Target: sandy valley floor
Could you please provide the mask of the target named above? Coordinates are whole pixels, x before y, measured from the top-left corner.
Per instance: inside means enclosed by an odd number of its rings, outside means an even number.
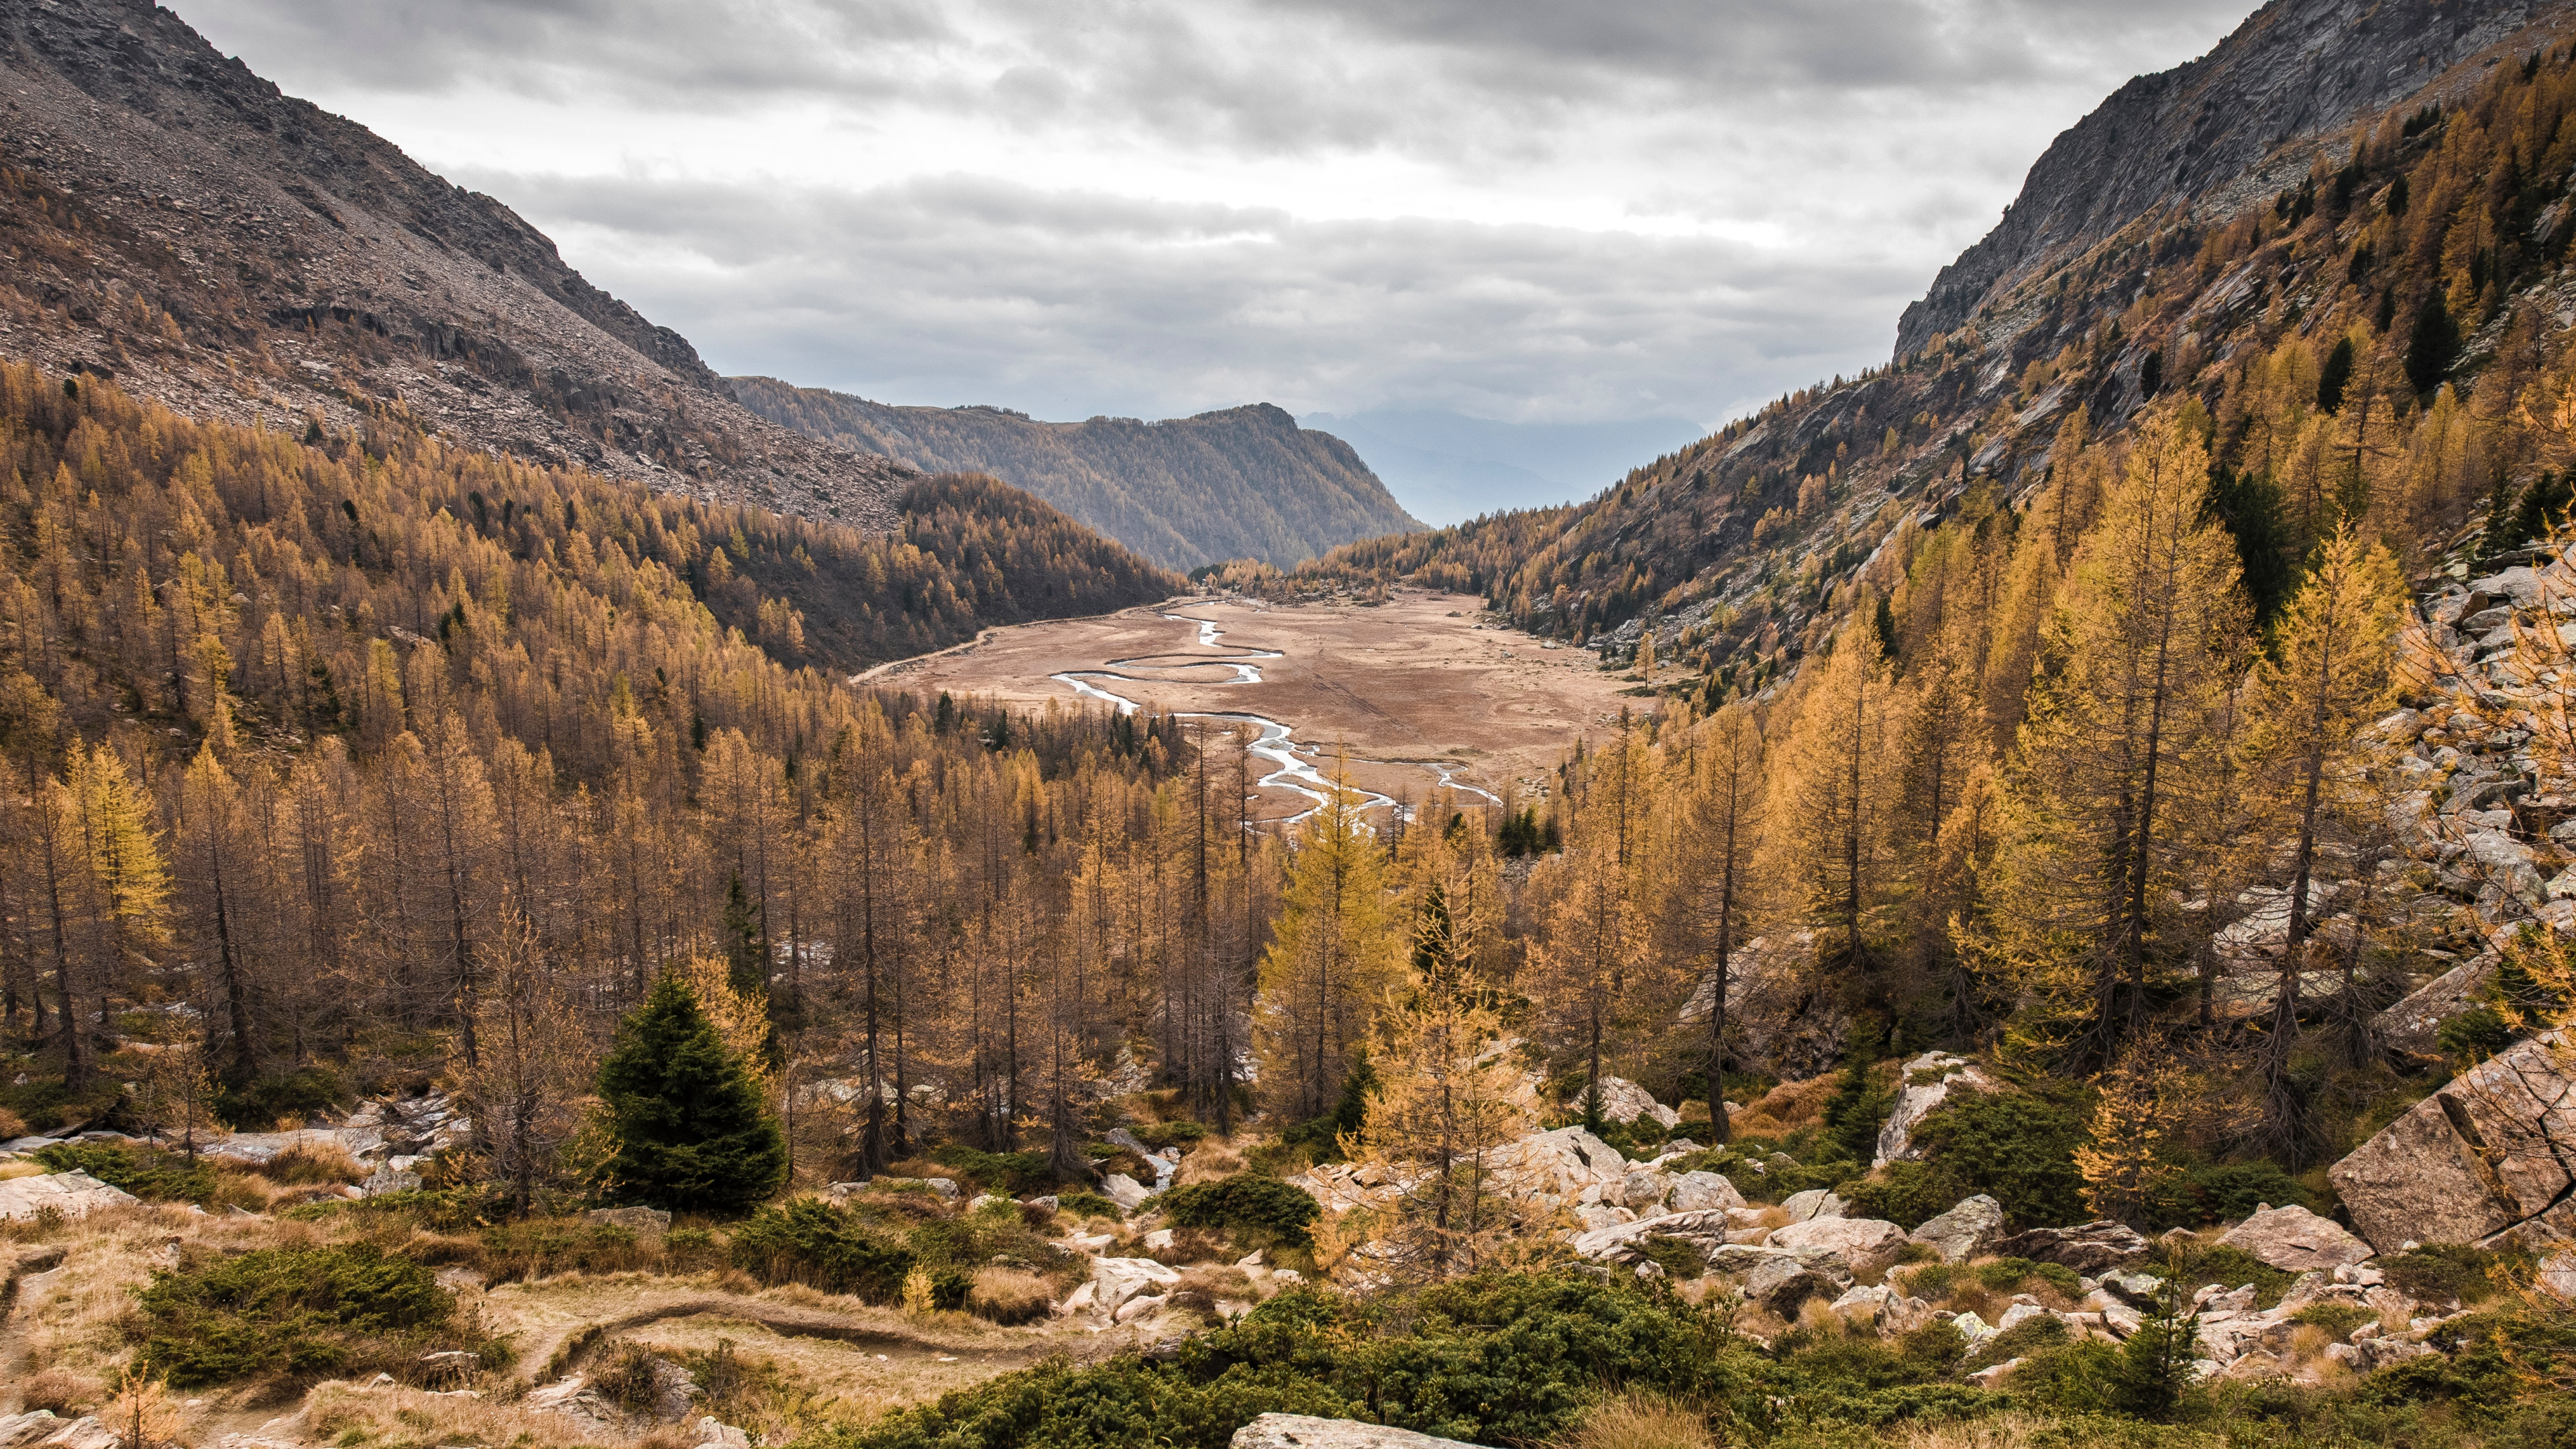
[[[1337,746],[1348,748],[1354,784],[1417,805],[1446,779],[1496,796],[1539,796],[1574,737],[1615,730],[1627,680],[1599,669],[1594,655],[1574,648],[1546,648],[1530,635],[1484,624],[1480,598],[1399,589],[1381,606],[1184,599],[1095,619],[1052,622],[993,631],[973,645],[872,671],[866,682],[998,699],[1022,707],[1075,704],[1086,696],[1058,674],[1155,710],[1256,715],[1290,727],[1297,758],[1328,771]],[[1272,820],[1300,813],[1313,802],[1284,781],[1264,789],[1260,814]],[[1462,790],[1461,801],[1488,803]]]

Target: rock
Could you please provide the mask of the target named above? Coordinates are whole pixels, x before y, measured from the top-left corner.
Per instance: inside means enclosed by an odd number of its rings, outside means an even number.
[[[1649,1165],[1637,1165],[1629,1168],[1616,1187],[1615,1205],[1625,1208],[1640,1217],[1651,1217],[1666,1211],[1666,1201],[1672,1191],[1673,1179],[1662,1171]],[[1610,1192],[1605,1190],[1604,1201],[1612,1200]]]
[[[1181,1276],[1178,1272],[1150,1258],[1098,1258],[1093,1262],[1093,1282],[1097,1289],[1095,1303],[1101,1310],[1113,1312],[1137,1296],[1158,1296]]]
[[[1229,1442],[1229,1449],[1476,1449],[1460,1441],[1437,1438],[1412,1431],[1351,1421],[1281,1413],[1263,1413],[1236,1431]]]
[[[2576,1299],[2576,1250],[2559,1251],[2541,1263],[2535,1275],[2535,1282],[2537,1286],[2564,1299]]]
[[[2552,1032],[2521,1043],[2466,1072],[2414,1107],[2330,1169],[2328,1174],[2360,1237],[2376,1248],[2393,1251],[2403,1241],[2468,1244],[2494,1238],[2547,1211],[2567,1191],[2572,1178],[2559,1153],[2576,1138],[2576,1080],[2570,1077],[2560,1033]]]
[[[1146,1234],[1140,1242],[1149,1254],[1170,1251],[1174,1245],[1174,1230],[1167,1228],[1160,1228]]]
[[[2291,1272],[2325,1271],[2360,1263],[2374,1255],[2370,1246],[2332,1222],[2296,1205],[2258,1211],[2217,1239],[2221,1245],[2241,1249],[2272,1267]]]
[[[1903,1064],[1899,1096],[1877,1139],[1873,1168],[1919,1155],[1911,1142],[1912,1130],[1923,1118],[1945,1101],[1953,1086],[1980,1091],[1993,1091],[1996,1084],[1967,1059],[1933,1050]]]
[[[49,1209],[66,1219],[78,1218],[98,1209],[137,1203],[139,1199],[80,1170],[0,1181],[0,1220],[34,1218]]]
[[[1125,1173],[1111,1173],[1104,1179],[1101,1193],[1125,1212],[1135,1212],[1151,1196],[1150,1192]]]
[[[980,1193],[968,1203],[969,1211],[979,1212],[989,1207],[996,1207],[1004,1205],[1017,1206],[1014,1200],[1004,1196],[988,1193]]]
[[[1775,1229],[1768,1240],[1769,1246],[1795,1252],[1821,1251],[1836,1254],[1856,1276],[1878,1275],[1897,1261],[1907,1242],[1905,1231],[1893,1223],[1880,1220],[1821,1217]]]
[[[1997,1332],[2007,1332],[2032,1319],[2053,1316],[2048,1308],[2033,1301],[2016,1301],[2006,1308],[1996,1322]]]
[[[1495,1156],[1497,1187],[1506,1194],[1545,1208],[1572,1208],[1580,1204],[1605,1202],[1622,1193],[1630,1165],[1618,1151],[1578,1126],[1529,1135],[1503,1147]]]
[[[1598,1202],[1577,1204],[1571,1211],[1581,1232],[1595,1231],[1640,1221],[1639,1215],[1624,1207]]]
[[[1070,1315],[1085,1312],[1096,1306],[1098,1299],[1098,1286],[1096,1281],[1087,1281],[1077,1286],[1061,1303],[1054,1304],[1052,1310],[1056,1315]]]
[[[697,1426],[696,1442],[699,1449],[750,1449],[750,1440],[747,1432],[738,1427],[725,1424],[712,1416],[701,1416]]]
[[[0,1449],[15,1449],[39,1442],[63,1427],[64,1423],[50,1410],[39,1409],[13,1415],[0,1416]]]
[[[1600,1080],[1601,1114],[1603,1119],[1624,1124],[1632,1123],[1640,1117],[1649,1117],[1667,1130],[1679,1124],[1679,1112],[1662,1104],[1643,1088],[1632,1081],[1617,1077],[1605,1077]],[[1580,1109],[1580,1095],[1567,1106]]]
[[[642,1237],[660,1236],[667,1232],[672,1217],[668,1211],[642,1206],[593,1209],[582,1214],[586,1222],[617,1226]]]
[[[1673,1178],[1668,1204],[1674,1212],[1690,1212],[1708,1209],[1743,1208],[1747,1203],[1732,1181],[1724,1175],[1705,1171],[1693,1171]]]
[[[1848,1277],[1801,1263],[1795,1256],[1786,1254],[1765,1260],[1743,1279],[1746,1301],[1760,1304],[1784,1320],[1794,1320],[1805,1303],[1812,1298],[1834,1299],[1848,1284]]]
[[[875,1176],[859,1184],[833,1184],[835,1193],[852,1186],[894,1189],[926,1188],[948,1201],[956,1201],[960,1195],[959,1185],[951,1178]]]
[[[1963,1263],[1985,1251],[1988,1245],[2003,1234],[2005,1214],[1993,1197],[1981,1194],[1963,1200],[1948,1211],[1923,1223],[1909,1235],[1911,1241],[1927,1244],[1939,1252],[1944,1263]]]
[[[2019,1356],[2001,1363],[1967,1374],[1967,1381],[1977,1387],[1990,1389],[1996,1387],[1999,1381],[2026,1362]]]
[[[1883,1285],[1854,1286],[1828,1305],[1834,1312],[1851,1320],[1864,1321],[1874,1327],[1883,1326],[1897,1297],[1894,1291]]]
[[[2143,1308],[2152,1307],[2166,1280],[2151,1274],[2114,1272],[2102,1275],[2098,1282],[2101,1288],[2132,1307]]]
[[[1984,1339],[1994,1336],[1997,1330],[1983,1321],[1979,1315],[1972,1311],[1957,1314],[1949,1320],[1951,1326],[1963,1335],[1972,1349]]]
[[[1727,1245],[1731,1224],[1725,1209],[1703,1209],[1623,1224],[1610,1224],[1578,1234],[1573,1241],[1573,1250],[1583,1258],[1629,1266],[1650,1261],[1645,1245],[1660,1238],[1682,1242],[1699,1252],[1704,1260]]]
[[[49,1449],[118,1449],[122,1442],[121,1437],[98,1418],[85,1416],[71,1421],[44,1438],[33,1442]]]
[[[468,1373],[480,1366],[480,1356],[472,1351],[449,1350],[429,1353],[421,1356],[417,1361],[418,1366],[431,1375]]]
[[[1111,1318],[1114,1323],[1122,1325],[1135,1322],[1160,1311],[1167,1306],[1162,1295],[1140,1295],[1129,1300],[1112,1311]]]
[[[2395,1336],[2376,1336],[2352,1342],[2327,1345],[2325,1355],[2329,1360],[2345,1364],[2357,1373],[2366,1374],[2408,1359],[2424,1357],[2438,1352],[2428,1344]]]
[[[2126,1306],[2112,1305],[2099,1310],[2099,1315],[2106,1329],[2112,1336],[2124,1340],[2138,1332],[2143,1325],[2142,1315],[2134,1309]]]
[[[1820,1217],[1840,1217],[1847,1205],[1828,1189],[1810,1189],[1791,1195],[1780,1204],[1782,1210],[1788,1213],[1794,1222],[1804,1222]]]
[[[406,1191],[418,1191],[422,1186],[422,1176],[416,1171],[398,1170],[390,1162],[376,1168],[357,1189],[357,1196],[371,1197]]]
[[[2098,1275],[2107,1270],[2124,1267],[2145,1257],[2151,1249],[2147,1241],[2133,1230],[2115,1221],[2103,1220],[2071,1227],[2035,1229],[1996,1240],[1989,1250],[1999,1256],[2028,1258],[2036,1262],[2056,1263],[2086,1275]]]

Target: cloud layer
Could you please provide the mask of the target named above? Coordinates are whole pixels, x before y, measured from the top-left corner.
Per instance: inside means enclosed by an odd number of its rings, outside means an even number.
[[[1048,417],[1169,414],[1262,399],[1305,412],[1429,407],[1512,421],[1580,422],[1679,415],[1714,422],[1768,394],[1883,358],[1896,314],[1942,262],[1985,229],[2047,140],[2132,72],[2170,66],[2214,44],[2243,1],[2188,0],[2152,11],[2104,0],[1653,0],[1581,6],[1510,0],[181,0],[183,16],[280,84],[380,130],[438,171],[507,200],[563,243],[569,261],[697,342],[713,363],[903,402],[998,402]]]

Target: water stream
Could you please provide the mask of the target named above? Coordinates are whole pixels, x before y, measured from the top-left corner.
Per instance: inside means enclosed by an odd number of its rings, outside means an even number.
[[[1229,655],[1151,654],[1108,660],[1102,668],[1060,672],[1049,677],[1086,697],[1110,704],[1125,715],[1139,711],[1139,703],[1089,681],[1201,683],[1227,687],[1264,683],[1257,661],[1284,658],[1280,651],[1235,646]],[[1173,717],[1252,725],[1258,733],[1247,750],[1277,767],[1258,782],[1263,787],[1277,787],[1306,797],[1314,803],[1288,820],[1301,820],[1329,801],[1330,783],[1316,765],[1325,758],[1319,745],[1298,746],[1289,724],[1241,710],[1180,713]],[[1426,768],[1437,776],[1433,788],[1472,794],[1499,806],[1502,802],[1493,793],[1453,779],[1462,766],[1439,761],[1365,760],[1360,763]],[[1197,625],[1197,645],[1215,650],[1225,631],[1213,620],[1166,612],[1168,621]],[[1354,786],[1362,810],[1397,806],[1391,797]],[[1234,678],[1205,682],[1178,671],[1231,668]]]

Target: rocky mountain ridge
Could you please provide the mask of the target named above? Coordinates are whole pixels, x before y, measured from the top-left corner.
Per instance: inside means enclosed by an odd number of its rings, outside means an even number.
[[[800,389],[767,377],[727,378],[731,394],[755,413],[839,447],[888,455],[929,471],[984,471],[1036,495],[1158,564],[1181,571],[1234,559],[1254,559],[1285,568],[1347,542],[1420,527],[1347,443],[1327,433],[1299,427],[1293,415],[1263,403],[1166,420],[1096,417],[1077,423],[1044,422],[1004,408],[893,406],[823,389]]]
[[[2355,121],[2406,99],[2438,100],[2467,86],[2509,38],[2527,50],[2535,32],[2554,37],[2569,7],[2515,0],[2500,4],[2376,3],[2372,0],[2271,0],[2206,55],[2172,70],[2134,78],[2049,145],[1993,231],[1939,273],[1925,297],[1909,306],[1899,321],[1895,355],[1900,360],[1922,350],[1936,335],[1958,328],[2013,286],[2110,238],[2130,223],[2164,208],[2186,208],[2204,221],[2224,221],[2301,180],[2316,142],[2338,143]]]
[[[734,402],[687,341],[586,281],[544,236],[500,202],[446,183],[364,128],[291,97],[216,51],[172,11],[132,0],[29,0],[0,12],[0,241],[12,259],[0,281],[0,350],[59,372],[101,375],[184,414],[300,431],[354,429],[390,410],[461,444],[548,465],[572,465],[710,501],[743,502],[880,531],[896,522],[895,497],[914,469],[829,447],[758,417]]]

